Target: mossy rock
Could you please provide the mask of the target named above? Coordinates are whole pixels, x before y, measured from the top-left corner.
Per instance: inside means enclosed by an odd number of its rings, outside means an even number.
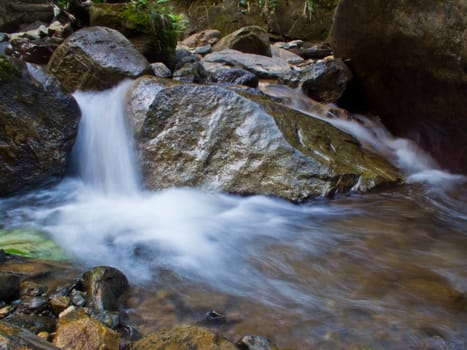
[[[60,247],[43,233],[37,231],[16,229],[17,230],[0,230],[0,249],[4,250],[7,253],[27,257],[58,261],[63,260],[67,260],[67,256],[63,249]]]

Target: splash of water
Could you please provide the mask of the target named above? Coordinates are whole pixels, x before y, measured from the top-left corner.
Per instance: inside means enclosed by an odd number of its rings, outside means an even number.
[[[357,114],[352,114],[331,104],[322,104],[311,99],[305,96],[295,89],[282,85],[263,84],[260,89],[267,94],[279,98],[289,107],[300,111],[313,117],[327,122],[358,139],[363,146],[368,149],[385,157],[397,167],[405,172],[411,182],[427,182],[427,173],[430,177],[430,184],[444,183],[447,179],[452,180],[459,179],[458,176],[453,177],[448,172],[442,171],[436,161],[413,141],[406,139],[394,137],[384,126],[378,118],[371,118]]]

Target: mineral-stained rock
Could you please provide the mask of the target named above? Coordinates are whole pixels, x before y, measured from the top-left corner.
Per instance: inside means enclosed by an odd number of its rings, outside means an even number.
[[[71,92],[79,89],[84,90],[103,90],[113,86],[125,78],[134,78],[144,74],[152,72],[148,62],[120,32],[104,27],[88,27],[75,32],[64,41],[54,52],[49,62],[49,70],[54,74],[67,90]]]
[[[146,337],[134,343],[133,350],[167,350],[171,349],[184,350],[239,350],[236,346],[225,338],[218,334],[204,328],[191,326],[178,326]]]

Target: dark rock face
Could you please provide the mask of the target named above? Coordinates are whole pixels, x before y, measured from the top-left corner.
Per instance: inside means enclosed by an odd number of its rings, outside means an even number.
[[[71,92],[78,89],[85,90],[103,90],[111,87],[125,78],[134,78],[146,73],[151,74],[151,68],[148,62],[121,33],[113,29],[102,27],[88,27],[74,33],[55,50],[49,62],[49,69],[58,79],[62,83],[66,90]]]
[[[19,26],[37,21],[49,22],[54,17],[53,2],[46,0],[2,0],[0,3],[0,32],[13,32],[19,29]]]
[[[279,81],[293,87],[301,86],[304,93],[311,98],[320,102],[335,103],[341,98],[352,78],[352,73],[345,63],[339,59],[326,59],[311,64],[300,70],[294,70],[280,78]]]
[[[16,275],[8,273],[0,273],[0,301],[3,301],[7,302],[15,299],[19,297],[20,283],[20,278]]]
[[[438,159],[442,165],[456,171],[467,173],[467,153],[466,149],[467,129],[467,4],[466,0],[388,1],[383,0],[369,1],[341,0],[337,9],[331,36],[331,42],[337,56],[351,59],[350,64],[367,97],[371,111],[379,114],[390,129],[399,135],[410,137],[418,142]]]
[[[96,310],[101,311],[107,310],[110,311],[118,310],[120,298],[129,288],[128,280],[124,274],[118,270],[114,268],[106,266],[100,266],[92,269],[84,274],[83,278],[87,293],[87,300],[86,305]]]
[[[22,190],[40,186],[52,180],[61,178],[65,173],[70,152],[76,136],[80,115],[79,107],[73,98],[64,94],[56,80],[45,72],[31,65],[27,68],[23,63],[0,56],[0,195],[5,195]]]

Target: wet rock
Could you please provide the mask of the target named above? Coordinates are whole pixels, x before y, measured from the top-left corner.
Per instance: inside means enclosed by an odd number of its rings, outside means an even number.
[[[100,322],[90,317],[82,311],[73,311],[60,318],[57,327],[56,334],[53,340],[53,344],[60,348],[65,350],[88,349],[119,350],[119,337],[117,333]]]
[[[151,64],[151,67],[155,76],[159,78],[170,78],[172,77],[172,73],[168,67],[164,64],[160,62],[156,62]]]
[[[435,156],[442,166],[447,167],[454,171],[467,173],[467,152],[465,152],[465,142],[467,135],[466,101],[467,97],[467,52],[466,39],[467,17],[467,2],[462,0],[418,1],[409,2],[402,0],[387,1],[383,0],[365,0],[356,5],[354,0],[341,0],[337,9],[331,36],[331,43],[337,57],[349,59],[349,64],[360,84],[369,109],[380,116],[385,124],[396,134],[413,139]]]
[[[83,275],[83,282],[87,292],[86,303],[87,307],[101,311],[118,311],[121,297],[128,291],[129,287],[128,281],[125,275],[117,269],[106,266],[100,266],[94,268]]]
[[[80,307],[86,305],[86,300],[85,293],[83,293],[74,289],[71,292],[71,294],[70,298],[73,305]]]
[[[322,59],[328,56],[334,55],[331,46],[327,43],[318,43],[306,48],[303,48],[297,51],[297,55],[298,55],[305,59]]]
[[[120,321],[119,312],[101,311],[97,312],[91,312],[91,316],[98,321],[99,321],[108,327],[112,329],[116,329],[120,324]]]
[[[125,78],[134,78],[147,73],[151,73],[151,68],[148,62],[121,33],[109,28],[101,27],[88,27],[74,33],[63,42],[54,52],[49,62],[49,69],[58,79],[69,93],[78,89],[85,90],[103,90],[113,86]]]
[[[41,338],[37,336],[33,333],[25,329],[0,321],[0,348],[7,350],[52,350],[60,350],[50,343]]]
[[[173,72],[172,79],[183,82],[192,83],[196,83],[201,81],[199,70],[199,63],[197,60],[193,62],[188,62],[184,64],[176,70]]]
[[[226,66],[207,65],[201,66],[200,64],[200,73],[203,78],[202,78],[205,83],[217,83],[225,85],[243,85],[251,87],[257,87],[259,82],[258,77],[254,74],[244,69],[238,68],[230,68]],[[206,68],[211,70],[203,70]]]
[[[272,45],[271,48],[272,57],[278,58],[288,63],[288,64],[295,65],[300,64],[305,62],[305,60],[301,57],[295,54],[294,53],[279,47],[275,45]]]
[[[28,296],[24,296],[22,297],[21,298],[21,308],[29,313],[35,312],[38,313],[44,310],[48,307],[48,298],[44,296],[33,296],[35,297]]]
[[[38,21],[49,22],[54,16],[54,4],[47,0],[20,0],[10,1],[6,0],[0,2],[0,31],[4,31],[10,33],[20,30],[20,26]]]
[[[48,289],[48,287],[44,285],[31,281],[22,281],[20,285],[20,294],[21,296],[25,296],[34,297],[42,295],[46,293]]]
[[[69,156],[77,131],[80,115],[79,107],[73,97],[64,94],[59,84],[49,75],[43,72],[43,75],[49,77],[48,85],[45,85],[35,77],[24,63],[0,56],[0,166],[2,173],[0,180],[0,195],[6,195],[18,191],[43,185],[54,180],[60,179],[65,173],[68,163]]]
[[[179,82],[172,80],[167,80],[149,76],[145,76],[136,80],[130,91],[128,107],[128,113],[131,117],[130,122],[135,135],[139,135],[147,112],[154,98],[163,88],[180,84]]]
[[[258,26],[248,26],[240,29],[220,39],[212,48],[213,51],[222,51],[228,49],[236,50],[241,52],[271,57],[271,52],[269,38],[267,32],[262,28]]]
[[[237,347],[241,350],[277,350],[276,346],[271,345],[268,339],[264,337],[260,336],[246,335],[236,342]]]
[[[143,175],[148,188],[157,189],[175,186],[193,186],[213,190],[244,194],[261,194],[278,196],[297,202],[309,197],[326,196],[347,191],[352,188],[369,189],[381,184],[391,183],[399,179],[399,173],[382,158],[362,149],[355,139],[322,121],[292,110],[263,97],[251,95],[242,96],[235,92],[216,86],[177,85],[163,89],[157,93],[146,115],[140,132],[137,136],[137,143],[142,156]]]
[[[209,324],[223,324],[226,322],[226,318],[225,315],[215,310],[211,310],[205,314],[205,322]]]
[[[207,71],[211,71],[226,65],[232,67],[245,69],[255,74],[260,78],[269,79],[276,79],[290,72],[291,70],[289,65],[281,59],[252,54],[244,53],[234,50],[222,50],[224,51],[214,52],[205,56],[200,62],[203,70]]]
[[[0,301],[4,301],[7,302],[15,299],[19,297],[20,285],[20,280],[19,276],[12,274],[8,273],[0,272]]]
[[[236,346],[225,338],[207,329],[199,327],[187,326],[178,326],[146,337],[134,343],[133,350],[162,350],[166,349],[189,350],[194,349],[205,350],[209,349],[216,350],[238,350]]]
[[[36,334],[42,331],[53,332],[55,329],[56,322],[54,318],[45,315],[29,314],[17,311],[12,313],[5,318],[4,317],[4,321],[12,325],[26,329]]]
[[[62,312],[71,304],[71,300],[69,297],[65,296],[53,296],[49,301],[50,307],[51,305],[52,310],[55,315],[59,315]]]
[[[184,39],[181,43],[181,45],[185,46],[192,49],[196,49],[195,48],[209,45],[210,47],[220,40],[221,36],[221,32],[216,29],[207,29],[200,32],[195,33]]]
[[[323,102],[337,102],[344,93],[352,78],[352,73],[345,63],[339,59],[331,59],[327,60],[322,60],[311,64],[300,70],[295,70],[280,78],[280,82],[285,83],[292,87],[296,87],[301,86],[304,93],[315,100]]]

